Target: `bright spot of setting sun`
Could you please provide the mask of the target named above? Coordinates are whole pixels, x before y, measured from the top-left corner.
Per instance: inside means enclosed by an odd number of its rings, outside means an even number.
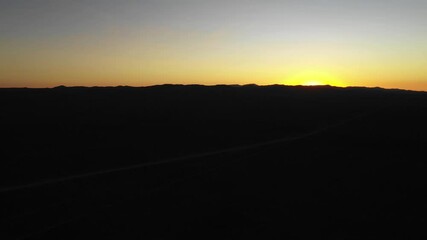
[[[314,86],[327,85],[325,84],[324,84],[321,82],[317,80],[311,80],[307,81],[301,85],[308,86]]]
[[[293,85],[314,86],[324,85],[337,86],[344,86],[345,84],[337,77],[324,70],[304,70],[291,74],[290,74],[284,82],[285,85]]]

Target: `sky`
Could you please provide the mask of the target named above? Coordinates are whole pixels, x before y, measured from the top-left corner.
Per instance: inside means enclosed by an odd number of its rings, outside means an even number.
[[[338,86],[360,86],[409,89],[427,91],[427,0],[210,0],[0,0],[0,87],[52,87],[60,85],[73,86],[115,86],[119,85],[142,86],[161,84],[254,84],[264,85],[273,84],[306,85],[326,84]]]

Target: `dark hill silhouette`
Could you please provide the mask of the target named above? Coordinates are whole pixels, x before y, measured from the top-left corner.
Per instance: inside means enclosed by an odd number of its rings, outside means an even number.
[[[2,153],[0,186],[2,239],[182,239],[375,239],[385,237],[391,239],[425,239],[426,213],[426,191],[427,93],[410,91],[360,87],[340,88],[328,86],[304,87],[246,85],[242,86],[161,85],[149,87],[59,87],[51,89],[0,89],[0,122],[2,127]]]

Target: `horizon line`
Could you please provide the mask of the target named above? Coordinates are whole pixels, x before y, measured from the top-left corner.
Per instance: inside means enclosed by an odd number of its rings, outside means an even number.
[[[399,88],[388,88],[376,86],[372,87],[364,86],[336,86],[328,84],[314,85],[303,85],[273,84],[257,84],[253,83],[243,84],[185,84],[163,83],[165,84],[144,85],[140,86],[132,85],[107,85],[103,86],[95,85],[88,86],[80,85],[61,85],[50,87],[0,87],[0,89],[32,89],[36,90],[49,89],[74,88],[145,88],[165,86],[189,86],[212,87],[251,87],[289,87],[312,88],[323,88],[327,87],[332,88],[346,89],[355,88],[374,89],[391,90],[407,91],[414,92],[418,92],[427,93],[427,91],[423,90],[415,90]]]

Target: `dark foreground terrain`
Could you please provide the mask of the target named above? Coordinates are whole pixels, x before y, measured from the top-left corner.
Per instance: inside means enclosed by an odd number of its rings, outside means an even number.
[[[358,88],[259,86],[183,86],[166,85],[144,88],[76,88],[34,89],[0,89],[1,158],[0,167],[0,239],[302,239],[427,239],[427,211],[427,93],[393,90]]]

